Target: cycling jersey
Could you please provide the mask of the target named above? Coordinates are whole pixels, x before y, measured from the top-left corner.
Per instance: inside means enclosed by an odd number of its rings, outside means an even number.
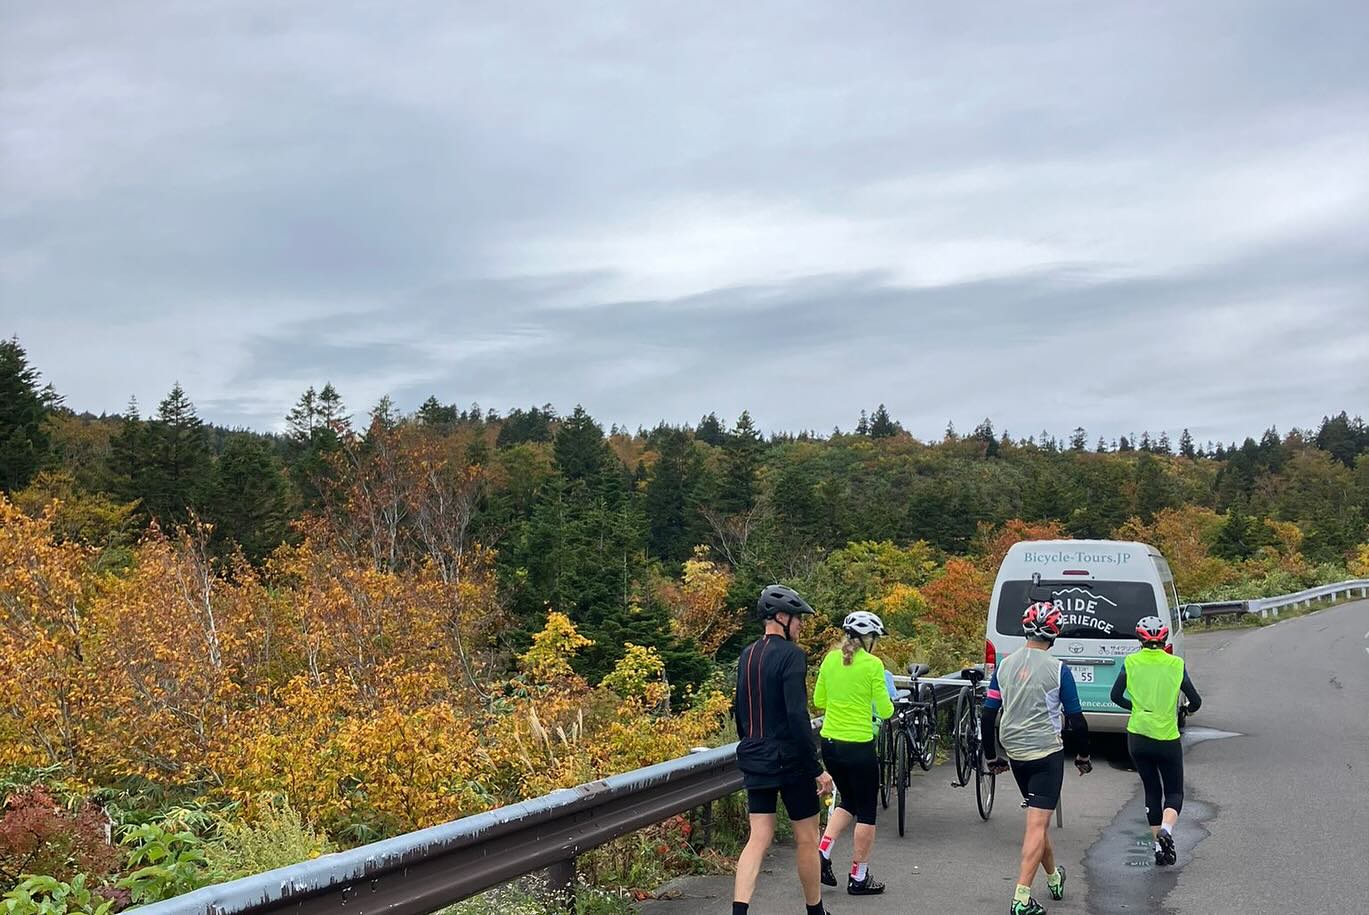
[[[1061,732],[1067,718],[1079,755],[1087,755],[1087,729],[1073,676],[1068,666],[1044,650],[1023,647],[1005,657],[996,667],[987,692],[983,716],[983,734],[992,735],[995,722],[998,726],[998,739],[1009,759],[1026,761],[1042,759],[1064,748]]]
[[[814,690],[813,704],[825,712],[822,737],[847,742],[868,742],[874,740],[875,732],[870,713],[872,707],[879,718],[889,718],[895,711],[887,690],[883,663],[876,657],[863,649],[855,650],[850,665],[846,664],[841,650],[837,649],[828,653],[822,663]]]
[[[740,739],[736,756],[747,788],[771,788],[783,786],[802,778],[814,779],[824,771],[819,761],[808,708],[806,685],[806,657],[799,647],[778,635],[767,635],[743,649],[739,662],[738,679],[733,711]]]

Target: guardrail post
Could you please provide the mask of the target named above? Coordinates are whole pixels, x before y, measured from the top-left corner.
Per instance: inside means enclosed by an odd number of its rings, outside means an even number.
[[[547,892],[565,911],[574,913],[576,905],[576,859],[571,857],[555,863],[547,868]]]

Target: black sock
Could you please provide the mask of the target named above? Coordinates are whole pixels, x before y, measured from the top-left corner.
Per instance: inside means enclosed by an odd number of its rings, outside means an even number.
[[[826,911],[821,901],[820,900],[817,904],[806,905],[806,911],[807,915],[826,915]]]
[[[733,915],[748,915],[749,903],[733,901]]]

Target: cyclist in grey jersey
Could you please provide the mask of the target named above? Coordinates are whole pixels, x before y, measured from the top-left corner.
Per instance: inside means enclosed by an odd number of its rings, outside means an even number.
[[[1049,602],[1029,605],[1022,622],[1027,645],[1004,658],[995,670],[986,695],[981,723],[985,753],[993,757],[987,764],[995,773],[1011,769],[1027,805],[1027,818],[1016,890],[1009,915],[1044,915],[1046,910],[1031,896],[1030,889],[1038,865],[1045,870],[1052,899],[1064,899],[1065,868],[1057,866],[1048,830],[1050,816],[1059,803],[1064,771],[1065,742],[1062,727],[1076,753],[1075,764],[1082,776],[1093,770],[1088,754],[1087,726],[1070,669],[1048,652],[1061,629],[1061,612]],[[1000,741],[1008,761],[996,758]]]

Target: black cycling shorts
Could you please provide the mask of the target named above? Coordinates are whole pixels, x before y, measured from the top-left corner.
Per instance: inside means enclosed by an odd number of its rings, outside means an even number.
[[[782,798],[787,813],[791,821],[800,821],[819,815],[819,799],[815,778],[805,778],[776,787],[747,788],[748,813],[762,815],[772,815],[776,813],[778,800]]]
[[[1062,790],[1064,774],[1064,753],[1062,749],[1044,758],[1029,761],[1009,760],[1013,774],[1028,807],[1053,811],[1058,805]]]
[[[837,788],[839,799],[838,806],[853,815],[858,824],[875,826],[878,803],[879,765],[874,741],[856,742],[837,741],[825,738],[821,742],[823,761]]]

